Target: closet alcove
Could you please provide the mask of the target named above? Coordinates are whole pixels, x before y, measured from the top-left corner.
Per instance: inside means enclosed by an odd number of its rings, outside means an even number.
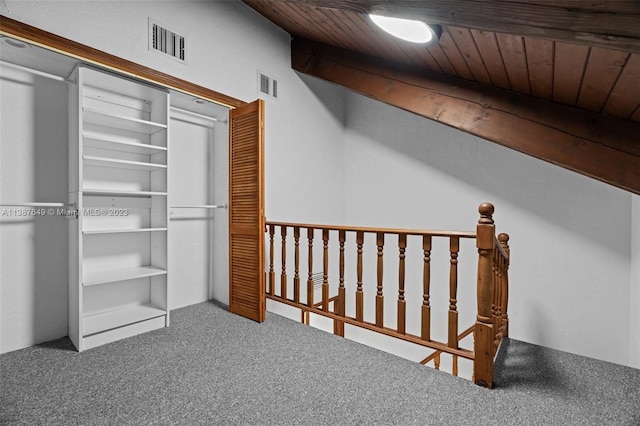
[[[0,37],[0,88],[2,95],[0,161],[0,235],[4,310],[11,309],[10,324],[5,321],[2,334],[10,344],[2,343],[2,352],[68,335],[79,351],[170,324],[170,310],[213,299],[225,304],[230,304],[229,275],[229,160],[230,107],[181,91],[138,79],[5,35]]]

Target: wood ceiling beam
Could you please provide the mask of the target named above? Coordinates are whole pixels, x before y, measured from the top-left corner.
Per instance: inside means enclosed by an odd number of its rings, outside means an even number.
[[[292,39],[292,68],[296,71],[332,82],[364,95],[510,148],[640,195],[640,123],[610,117],[525,96],[456,78],[438,75],[429,76],[371,57],[307,40]]]
[[[572,0],[413,0],[269,0],[275,3],[289,3],[320,8],[349,11],[362,14],[375,13],[391,16],[418,19],[428,23],[450,25],[494,32],[521,35],[623,50],[633,52],[640,52],[640,2],[636,0],[600,0],[596,1]],[[244,1],[250,4],[252,0]]]

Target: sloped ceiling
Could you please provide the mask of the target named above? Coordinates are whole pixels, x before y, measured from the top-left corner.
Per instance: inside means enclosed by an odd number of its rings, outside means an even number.
[[[374,98],[633,192],[640,194],[640,2],[633,0],[508,0],[395,0],[387,1],[341,0],[281,0],[267,1],[245,0],[246,4],[292,35],[292,66],[295,70],[327,80]],[[438,44],[426,47],[397,40],[375,27],[367,16],[371,12],[389,16],[408,17],[442,25],[443,32]]]

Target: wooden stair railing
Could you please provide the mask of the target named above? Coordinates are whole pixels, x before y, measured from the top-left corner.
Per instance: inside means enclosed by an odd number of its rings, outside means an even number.
[[[458,376],[458,360],[460,356],[473,362],[473,380],[476,384],[491,388],[493,384],[493,362],[502,338],[508,335],[508,275],[510,251],[507,234],[495,235],[495,225],[493,221],[494,206],[485,202],[479,206],[480,217],[475,232],[371,228],[276,222],[267,221],[269,259],[266,274],[267,298],[300,309],[302,322],[309,324],[310,313],[333,319],[333,334],[344,336],[345,324],[353,325],[416,344],[434,350],[420,363],[425,364],[432,361],[439,370],[441,353],[452,355],[452,373]],[[432,339],[431,296],[431,255],[433,240],[442,238],[448,239],[449,255],[449,303],[447,315],[447,342]],[[458,322],[458,261],[461,239],[475,239],[478,254],[477,267],[475,323],[460,333]],[[407,240],[409,236],[421,239],[422,282],[419,318],[420,335],[407,333],[406,264]],[[375,277],[375,291],[373,321],[365,321],[364,248],[366,234],[375,238],[376,257]],[[355,286],[351,316],[347,314],[347,288],[345,284],[347,234],[354,234],[355,250]],[[384,243],[397,240],[398,269],[397,296],[385,292],[384,255],[395,250]],[[394,297],[396,308],[395,328],[385,327],[385,298]],[[330,295],[330,253],[337,258],[337,289],[336,295]],[[301,284],[300,262],[302,257],[306,257],[307,269],[306,290]],[[287,254],[291,254],[287,244],[291,228],[293,239],[293,268],[287,264]],[[460,342],[472,333],[474,337],[473,350],[460,347]],[[278,256],[281,263],[280,284],[276,282],[275,260]],[[280,227],[280,254],[275,251],[275,234]],[[330,250],[330,236],[338,237],[337,252]],[[307,244],[306,256],[300,245],[301,235],[306,236]],[[293,289],[288,288],[288,274],[293,269]],[[320,264],[316,269],[314,255],[322,252]],[[321,237],[321,246],[314,250],[314,240]],[[320,300],[315,300],[316,288],[320,290]]]

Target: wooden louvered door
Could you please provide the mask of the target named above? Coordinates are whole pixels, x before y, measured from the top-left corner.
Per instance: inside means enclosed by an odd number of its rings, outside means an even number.
[[[266,308],[264,270],[264,172],[263,168],[264,150],[264,101],[258,100],[252,103],[233,109],[230,114],[229,171],[229,232],[230,254],[230,272],[229,307],[232,312],[260,322],[264,321]]]

